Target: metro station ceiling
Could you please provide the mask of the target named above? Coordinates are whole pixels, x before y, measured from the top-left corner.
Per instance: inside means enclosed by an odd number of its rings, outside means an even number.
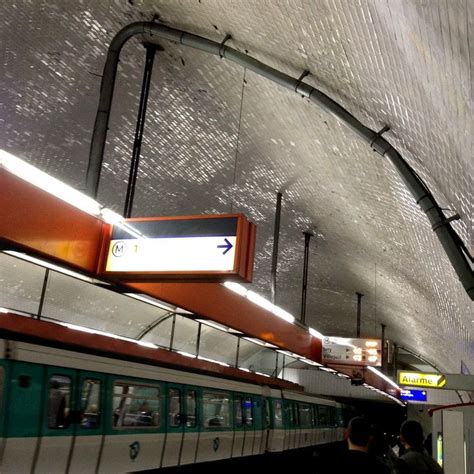
[[[133,216],[158,216],[241,212],[258,225],[253,291],[269,297],[276,192],[283,192],[283,198],[276,302],[297,317],[300,311],[304,242],[303,231],[314,230],[310,251],[307,323],[328,335],[355,336],[357,291],[362,293],[362,336],[380,337],[383,322],[387,338],[414,350],[444,370],[458,373],[462,359],[474,374],[474,308],[425,217],[390,163],[359,140],[348,128],[306,100],[228,61],[162,40],[155,61]],[[237,1],[186,0],[22,1],[1,2],[2,104],[0,146],[78,189],[84,189],[90,141],[107,47],[118,29],[134,21],[156,21],[219,41],[231,33],[229,45],[297,78],[308,69],[305,82],[322,90],[374,131],[390,126],[385,136],[424,180],[448,216],[459,212],[461,218],[452,225],[473,254],[473,124],[472,75],[474,3],[458,0],[446,2],[397,0]],[[143,70],[144,48],[136,38],[125,46],[121,58],[98,200],[121,214],[123,208]]]

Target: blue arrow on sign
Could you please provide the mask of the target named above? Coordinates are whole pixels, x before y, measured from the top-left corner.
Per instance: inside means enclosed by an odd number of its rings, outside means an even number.
[[[224,238],[225,244],[221,245],[218,245],[217,248],[225,248],[223,255],[225,255],[233,246],[228,240],[227,238]]]

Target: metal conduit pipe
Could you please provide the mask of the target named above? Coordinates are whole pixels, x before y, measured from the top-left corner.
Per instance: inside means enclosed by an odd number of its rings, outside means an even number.
[[[225,45],[187,32],[150,22],[136,22],[128,25],[118,32],[110,44],[102,79],[99,103],[91,144],[86,183],[86,193],[95,199],[97,195],[116,74],[120,51],[126,41],[136,35],[143,35],[146,41],[153,43],[160,39],[168,40],[228,59],[276,83],[305,97],[347,125],[351,130],[368,143],[371,148],[382,156],[387,156],[398,171],[402,179],[429,220],[463,286],[472,300],[474,300],[474,274],[470,260],[470,256],[465,254],[460,239],[446,218],[432,195],[414,171],[394,148],[381,135],[385,129],[377,133],[365,126],[350,113],[322,92],[247,55]]]

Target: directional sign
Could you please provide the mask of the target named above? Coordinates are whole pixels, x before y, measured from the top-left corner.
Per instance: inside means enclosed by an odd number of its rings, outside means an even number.
[[[446,379],[445,375],[437,373],[423,373],[403,371],[399,371],[398,374],[399,385],[419,387],[432,388],[445,388],[446,384]]]
[[[247,281],[251,281],[255,243],[255,226],[247,221],[241,213],[215,216],[193,216],[162,218],[141,218],[127,219],[124,224],[111,226],[104,255],[101,273],[109,277],[118,277],[122,280],[155,281],[219,281],[231,278]]]
[[[324,337],[322,341],[323,346],[322,359],[322,363],[328,363],[348,365],[369,366],[381,366],[381,339],[370,339],[330,337]]]
[[[427,393],[425,390],[411,389],[402,389],[400,393],[400,400],[409,401],[427,402]]]

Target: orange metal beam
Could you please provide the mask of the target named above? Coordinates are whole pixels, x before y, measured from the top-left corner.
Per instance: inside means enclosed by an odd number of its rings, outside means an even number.
[[[6,313],[0,316],[0,336],[12,339],[18,339],[31,342],[37,342],[57,347],[105,356],[119,357],[127,360],[180,369],[184,367],[188,370],[239,380],[260,385],[266,385],[278,388],[302,391],[303,387],[288,381],[245,372],[235,368],[222,366],[211,362],[186,357],[174,352],[163,349],[157,349],[141,346],[135,343],[96,334],[92,334],[71,329],[58,324]]]
[[[37,255],[91,274],[95,273],[101,244],[103,223],[98,219],[74,207],[31,184],[0,168],[0,239],[26,251],[31,251]]]
[[[2,204],[0,218],[0,240],[6,242],[47,259],[52,260],[64,266],[81,270],[95,277],[102,243],[104,223],[99,219],[73,207],[65,202],[5,171],[0,168],[0,200]],[[129,287],[133,291],[144,293],[239,330],[251,336],[267,341],[280,347],[318,362],[321,360],[321,341],[311,335],[305,330],[282,320],[243,297],[235,294],[219,284],[211,283],[133,283],[121,282],[123,286]]]

